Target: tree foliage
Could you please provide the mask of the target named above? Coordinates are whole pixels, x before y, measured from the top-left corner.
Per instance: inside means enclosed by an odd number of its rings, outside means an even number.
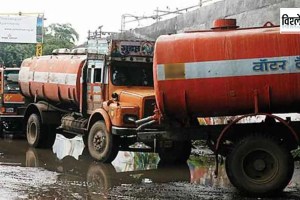
[[[54,23],[56,24],[52,24],[45,28],[43,51],[44,56],[45,55],[50,55],[54,49],[62,48],[66,48],[71,49],[75,47],[75,42],[79,39],[79,35],[78,34],[72,26],[71,24],[67,23],[68,24],[64,24]]]
[[[33,56],[35,53],[35,44],[14,44],[0,43],[0,64],[7,66],[7,67],[20,66],[22,61],[26,58]]]
[[[78,40],[79,36],[77,32],[72,28],[71,24],[60,24],[56,23],[44,28],[43,55],[50,55],[54,49],[61,48],[67,48],[72,49],[75,45],[74,43]],[[31,57],[35,55],[35,44],[16,44],[0,43],[0,65],[3,64],[7,67],[20,66],[22,62],[25,58]]]

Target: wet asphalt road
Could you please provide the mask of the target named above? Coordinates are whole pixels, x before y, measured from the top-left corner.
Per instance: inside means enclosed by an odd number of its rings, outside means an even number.
[[[153,153],[144,153],[120,152],[118,156],[112,164],[102,164],[92,161],[84,148],[84,145],[80,137],[69,140],[58,134],[53,149],[46,150],[29,148],[25,139],[0,139],[0,200],[13,199],[58,199],[168,199],[268,199],[266,198],[247,198],[238,193],[228,180],[223,166],[221,166],[218,178],[214,178],[213,174],[214,166],[214,160],[212,156],[191,156],[187,164],[182,166],[161,166],[157,155]],[[291,182],[280,197],[269,199],[300,199],[300,166],[297,161],[295,173]]]

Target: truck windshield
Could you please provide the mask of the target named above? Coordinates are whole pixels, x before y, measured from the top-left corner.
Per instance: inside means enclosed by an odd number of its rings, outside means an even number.
[[[153,86],[153,84],[152,63],[140,63],[130,62],[132,63],[126,62],[116,62],[112,64],[112,68],[111,79],[113,84],[117,86]]]
[[[18,80],[19,70],[8,70],[4,71],[4,92],[17,92],[21,89],[19,87]]]

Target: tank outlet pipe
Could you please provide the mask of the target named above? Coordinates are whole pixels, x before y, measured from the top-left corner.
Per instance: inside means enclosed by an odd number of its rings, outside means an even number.
[[[136,130],[139,131],[146,127],[151,125],[157,122],[155,121],[157,120],[153,120],[146,122],[140,125]]]
[[[140,125],[148,122],[152,120],[154,120],[153,116],[152,116],[138,120],[135,121],[135,123],[137,126],[141,126]]]

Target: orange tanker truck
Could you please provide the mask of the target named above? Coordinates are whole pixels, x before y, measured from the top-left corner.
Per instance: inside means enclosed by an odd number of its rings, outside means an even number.
[[[111,41],[107,51],[107,43],[95,40],[89,42],[91,48],[87,55],[57,55],[26,59],[22,64],[19,81],[22,93],[34,103],[28,105],[24,116],[28,144],[35,147],[51,145],[54,139],[55,128],[59,128],[66,136],[81,134],[93,158],[101,162],[111,162],[119,150],[130,150],[131,145],[138,141],[143,142],[157,152],[163,162],[174,163],[185,162],[189,157],[191,150],[191,141],[205,139],[207,143],[216,154],[216,166],[218,166],[218,155],[226,156],[226,171],[231,183],[243,192],[258,196],[273,194],[284,189],[293,175],[294,163],[290,152],[298,147],[300,123],[288,118],[284,119],[274,114],[283,113],[300,112],[300,35],[291,34],[287,35],[280,34],[279,29],[268,22],[264,27],[238,29],[234,20],[216,20],[213,30],[184,33],[159,37],[155,44],[153,66],[152,57],[153,43],[145,41],[141,42],[129,41]],[[213,125],[198,125],[198,117],[219,117],[221,116],[235,116],[227,124]],[[264,116],[265,120],[259,123],[242,123],[244,119],[252,116]]]
[[[187,159],[190,152],[191,140],[206,139],[212,150],[216,153],[226,157],[226,170],[231,183],[244,193],[260,196],[273,194],[284,189],[292,178],[294,169],[294,161],[290,152],[299,146],[299,122],[291,120],[290,116],[283,120],[278,113],[299,113],[300,109],[300,34],[280,34],[279,27],[274,26],[269,22],[263,27],[238,29],[234,19],[215,20],[213,30],[199,31],[163,36],[158,37],[155,47],[153,64],[154,86],[157,108],[154,115],[137,121],[138,140],[149,142],[155,140],[157,144],[171,142],[170,148],[159,151],[161,157],[165,157],[172,161],[181,161]],[[200,117],[223,117],[234,116],[227,124],[201,126],[196,119]],[[243,123],[250,116],[259,117],[264,116],[264,120],[257,123]],[[150,130],[151,125],[159,122],[162,128]],[[218,156],[216,156],[217,165],[218,167]]]
[[[55,133],[59,131],[68,138],[82,135],[92,157],[101,162],[109,162],[113,161],[119,150],[130,150],[130,146],[137,140],[131,136],[136,134],[135,121],[153,114],[155,100],[153,86],[152,61],[154,45],[154,41],[138,41],[116,40],[108,41],[92,34],[88,41],[87,53],[76,50],[70,53],[59,50],[57,55],[44,56],[25,59],[22,64],[19,79],[20,88],[27,101],[32,103],[27,105],[23,119],[26,126],[26,137],[30,146],[43,148],[52,146],[55,138]]]

